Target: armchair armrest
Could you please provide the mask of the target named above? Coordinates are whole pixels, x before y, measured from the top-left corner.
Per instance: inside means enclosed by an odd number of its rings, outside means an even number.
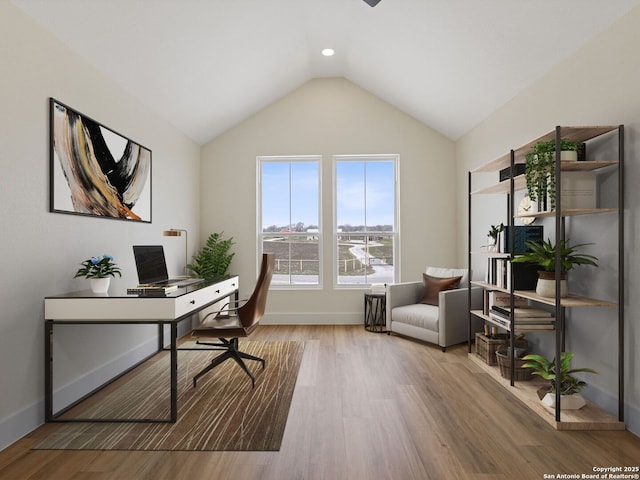
[[[386,317],[388,323],[391,318],[391,309],[403,305],[410,305],[419,302],[423,294],[423,285],[421,281],[415,281],[411,282],[407,282],[390,284],[387,285],[386,298]]]
[[[441,328],[440,333],[440,345],[444,347],[463,342],[467,340],[468,332],[469,313],[468,292],[467,287],[462,289],[448,290],[439,293],[439,315]],[[471,289],[471,309],[481,308],[483,299],[482,296],[484,289],[477,287]],[[482,328],[479,326],[472,326],[472,330]]]

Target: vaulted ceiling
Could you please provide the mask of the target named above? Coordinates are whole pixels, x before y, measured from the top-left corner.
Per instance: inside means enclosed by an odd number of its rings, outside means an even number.
[[[638,0],[382,0],[374,9],[362,0],[10,0],[88,61],[201,145],[315,77],[344,77],[454,140],[461,136],[624,14],[640,4]],[[322,48],[334,48],[334,57],[321,56]]]

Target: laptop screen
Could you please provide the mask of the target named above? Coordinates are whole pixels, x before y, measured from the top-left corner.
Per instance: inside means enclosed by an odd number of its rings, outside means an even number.
[[[150,246],[133,246],[135,261],[140,284],[150,284],[168,279],[168,275],[164,253],[162,245]]]

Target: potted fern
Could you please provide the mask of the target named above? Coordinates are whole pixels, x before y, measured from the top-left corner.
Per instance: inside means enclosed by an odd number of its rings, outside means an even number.
[[[531,263],[539,266],[538,275],[539,277],[536,288],[536,293],[541,296],[546,297],[555,297],[555,283],[558,272],[555,271],[556,261],[556,245],[552,244],[550,239],[541,242],[528,240],[525,244],[529,251],[523,254],[515,256],[512,260],[513,263]],[[569,270],[578,265],[588,265],[597,266],[597,257],[587,254],[577,253],[577,249],[590,244],[579,244],[571,246],[565,240],[561,240],[560,247],[561,272],[559,272],[561,283],[561,297],[566,297],[568,294],[568,289],[566,281],[566,275]]]
[[[533,370],[532,374],[540,376],[549,382],[549,390],[542,399],[543,404],[555,409],[556,399],[556,380],[559,373],[560,376],[560,381],[561,407],[564,409],[578,409],[587,404],[580,393],[587,384],[572,374],[582,372],[598,374],[598,372],[589,368],[583,368],[571,369],[570,364],[574,354],[570,352],[561,352],[559,372],[555,360],[551,361],[537,354],[528,354],[522,358],[526,363],[521,368],[529,368]]]
[[[193,258],[193,262],[186,265],[186,267],[196,273],[199,277],[203,278],[208,282],[218,281],[227,277],[230,264],[235,254],[229,252],[234,243],[232,238],[222,239],[222,233],[212,233],[208,238],[205,245]]]

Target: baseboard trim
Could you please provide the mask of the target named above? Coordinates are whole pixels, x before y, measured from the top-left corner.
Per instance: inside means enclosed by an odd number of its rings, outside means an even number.
[[[618,397],[609,392],[601,389],[594,385],[590,384],[582,393],[585,398],[594,403],[612,415],[618,417]],[[627,430],[640,437],[640,408],[629,403],[624,403],[624,422]]]
[[[303,312],[287,313],[266,313],[261,320],[261,324],[268,325],[354,325],[363,324],[364,318],[362,312],[321,312],[315,313]]]

